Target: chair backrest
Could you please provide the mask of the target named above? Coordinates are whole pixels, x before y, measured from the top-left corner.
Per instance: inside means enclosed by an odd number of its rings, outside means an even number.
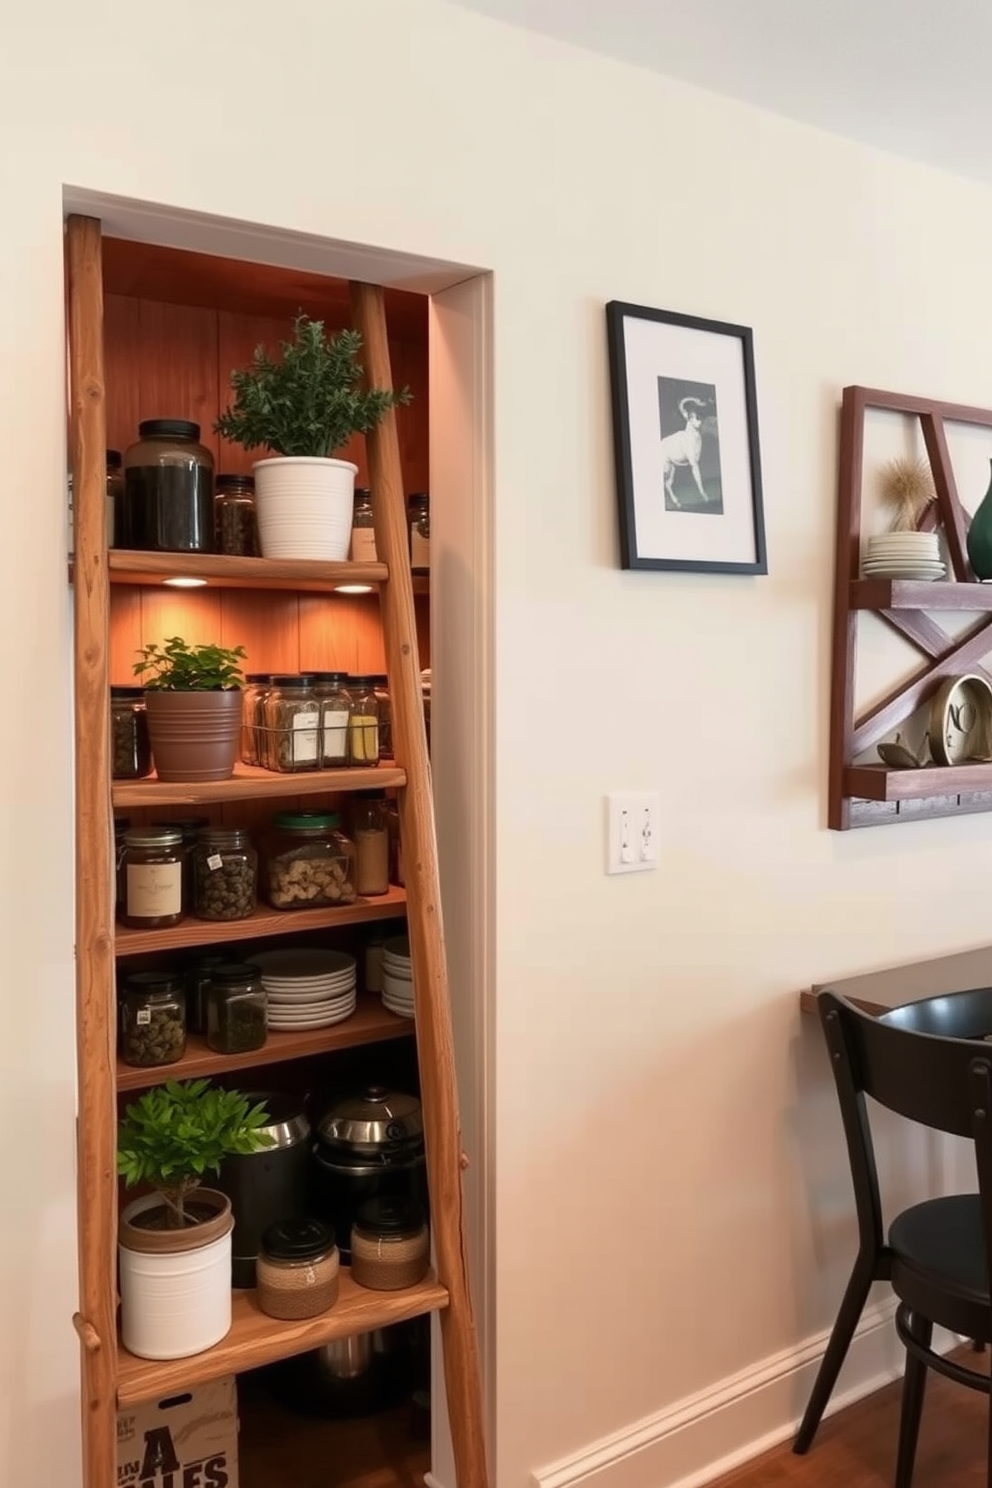
[[[871,1131],[864,1099],[866,1095],[892,1111],[932,1129],[974,1140],[987,1234],[992,1235],[992,1044],[983,1041],[992,1034],[992,987],[918,1001],[875,1017],[827,989],[818,996],[818,1008],[835,1078],[851,1168],[862,1240],[881,1246],[883,1239],[881,1208]]]

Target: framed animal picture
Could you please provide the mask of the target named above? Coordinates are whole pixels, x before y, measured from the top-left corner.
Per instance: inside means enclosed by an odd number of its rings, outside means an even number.
[[[622,568],[767,574],[752,336],[750,328],[614,301],[606,305]]]

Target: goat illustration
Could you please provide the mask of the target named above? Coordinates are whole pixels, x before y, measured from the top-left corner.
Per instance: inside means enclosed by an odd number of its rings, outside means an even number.
[[[687,396],[679,401],[679,411],[685,421],[685,428],[661,439],[664,491],[674,508],[681,509],[682,504],[674,490],[675,469],[688,466],[702,501],[708,503],[709,499],[701,478],[699,463],[702,446],[702,415],[708,405],[697,397]]]

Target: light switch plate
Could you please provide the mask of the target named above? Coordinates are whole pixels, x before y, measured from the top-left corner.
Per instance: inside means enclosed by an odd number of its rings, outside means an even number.
[[[658,836],[660,825],[660,794],[656,792],[618,792],[607,795],[607,839],[606,872],[612,874],[648,871],[656,868],[658,863]]]

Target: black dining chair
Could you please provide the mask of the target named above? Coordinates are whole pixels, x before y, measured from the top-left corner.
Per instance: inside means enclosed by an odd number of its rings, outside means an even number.
[[[935,1324],[985,1346],[992,1332],[988,1261],[992,1250],[992,1045],[982,1041],[992,1034],[992,987],[922,1000],[874,1017],[829,990],[819,994],[818,1007],[837,1089],[854,1188],[860,1248],[792,1450],[800,1454],[809,1449],[835,1384],[873,1280],[888,1280],[897,1298],[896,1330],[907,1351],[894,1488],[910,1488],[928,1368],[989,1395],[989,1376],[936,1353],[930,1345]],[[885,1237],[866,1095],[888,1109],[932,1129],[973,1140],[980,1191],[927,1200],[895,1216]],[[986,1483],[992,1488],[992,1416],[990,1412]]]

